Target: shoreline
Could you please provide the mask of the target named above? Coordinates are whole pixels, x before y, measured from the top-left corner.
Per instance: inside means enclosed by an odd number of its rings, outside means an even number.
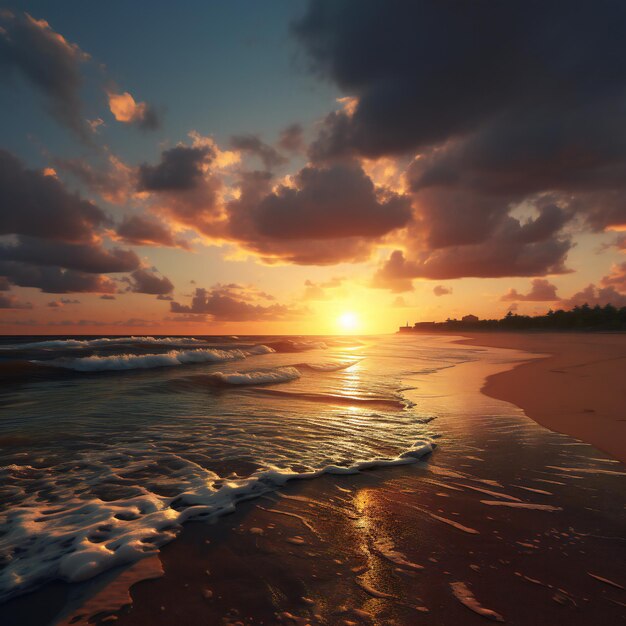
[[[325,475],[314,480],[292,481],[276,491],[237,505],[236,511],[213,524],[195,521],[184,525],[178,538],[163,547],[158,555],[79,586],[56,582],[0,608],[0,620],[20,615],[19,625],[114,623],[122,626],[222,624],[226,626],[348,624],[354,625],[439,623],[443,626],[485,623],[483,610],[502,617],[508,624],[547,626],[562,622],[582,626],[598,619],[614,624],[625,617],[626,585],[621,564],[626,555],[621,537],[624,520],[622,467],[586,445],[545,429],[509,401],[484,391],[492,382],[525,366],[547,361],[503,350],[496,360],[468,362],[428,375],[428,389],[424,389],[420,372],[415,373],[409,397],[434,411],[441,445],[430,458],[411,464],[347,476]],[[448,343],[475,341],[455,335]]]
[[[490,397],[512,403],[522,409],[529,418],[552,431],[568,435],[585,442],[626,464],[626,393],[623,374],[626,370],[626,333],[553,333],[505,332],[491,332],[463,333],[463,339],[457,340],[459,344],[520,350],[543,356],[514,365],[511,369],[488,376],[480,391]]]

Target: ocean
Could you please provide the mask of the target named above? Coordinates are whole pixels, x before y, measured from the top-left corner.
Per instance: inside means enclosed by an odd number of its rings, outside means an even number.
[[[511,458],[497,458],[498,436],[507,438],[521,476],[511,476],[518,482],[535,469],[546,479],[555,445],[565,455],[572,455],[571,439],[544,430],[515,409],[503,415],[502,405],[476,393],[481,377],[532,356],[511,350],[486,349],[457,344],[448,336],[411,337],[221,337],[36,337],[2,338],[0,350],[0,603],[57,579],[75,583],[154,553],[177,536],[188,520],[217,521],[241,502],[273,492],[290,480],[312,479],[323,474],[352,474],[366,469],[383,472],[387,465],[426,464],[437,454],[437,477],[473,480],[488,498],[496,484],[485,460],[508,476]],[[524,504],[519,498],[500,494],[510,506],[558,510],[553,504]],[[606,468],[605,462],[586,453],[586,463]],[[447,455],[455,459],[455,470],[442,470]],[[449,371],[471,371],[473,376],[449,378]],[[454,395],[446,391],[447,380],[454,380]],[[473,476],[463,467],[477,466]]]

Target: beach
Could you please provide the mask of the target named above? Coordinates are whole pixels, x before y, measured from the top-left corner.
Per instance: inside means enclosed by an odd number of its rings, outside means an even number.
[[[481,624],[488,620],[523,625],[618,623],[626,616],[624,481],[626,477],[618,438],[624,392],[611,372],[618,372],[626,344],[624,335],[474,335],[468,337],[393,337],[363,349],[363,364],[399,363],[400,391],[407,405],[399,413],[415,415],[411,428],[437,445],[430,454],[349,474],[326,473],[308,480],[292,480],[239,501],[230,514],[184,524],[178,537],[147,558],[108,571],[83,583],[51,582],[0,607],[2,624],[163,624]],[[344,385],[349,381],[351,402],[344,397],[339,416],[353,420],[353,429],[373,414],[355,406],[356,377],[337,373]],[[389,437],[405,436],[409,424],[388,421]],[[307,411],[323,410],[307,391]],[[588,421],[594,417],[604,420],[596,433]],[[562,400],[579,412],[560,410]],[[440,355],[429,367],[429,354]]]
[[[526,415],[549,429],[570,435],[590,444],[626,464],[626,335],[622,333],[523,333],[470,333],[469,344],[522,350],[530,353],[545,354],[545,358],[518,365],[514,369],[491,376],[484,385],[483,392],[492,397],[513,403],[523,409]]]

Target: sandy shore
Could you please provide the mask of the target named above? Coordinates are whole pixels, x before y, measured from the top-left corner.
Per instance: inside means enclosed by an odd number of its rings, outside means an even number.
[[[80,585],[52,584],[0,607],[0,623],[14,626],[103,623],[133,626],[214,624],[228,626],[285,625],[416,625],[469,626],[495,621],[520,626],[587,626],[593,623],[617,624],[626,620],[626,560],[624,488],[626,471],[618,461],[556,430],[568,431],[579,437],[557,397],[577,407],[582,420],[604,419],[608,432],[619,433],[619,398],[625,399],[616,372],[623,371],[624,336],[479,336],[469,339],[477,352],[488,343],[554,354],[508,370],[525,355],[501,351],[501,364],[482,365],[480,358],[428,375],[428,386],[416,372],[411,399],[437,416],[433,423],[440,435],[438,448],[429,458],[412,465],[290,483],[257,499],[239,504],[235,513],[214,523],[191,523],[156,556]],[[593,444],[617,455],[621,443],[595,439]],[[543,428],[510,402],[517,404],[551,429]],[[500,398],[524,384],[528,392]],[[605,380],[593,383],[595,371]]]
[[[523,409],[526,415],[549,429],[583,440],[626,464],[626,334],[574,333],[475,333],[467,335],[472,345],[508,348],[549,355],[545,358],[533,360],[489,377],[482,390],[486,395],[513,403]]]

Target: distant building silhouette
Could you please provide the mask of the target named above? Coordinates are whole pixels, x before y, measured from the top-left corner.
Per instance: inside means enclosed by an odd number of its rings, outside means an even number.
[[[465,330],[473,331],[482,330],[501,330],[505,331],[526,330],[605,331],[626,331],[626,307],[619,308],[611,304],[591,306],[584,304],[567,311],[563,310],[550,310],[544,315],[530,316],[513,314],[510,310],[502,319],[480,319],[476,316],[471,314],[465,315],[461,320],[448,318],[445,322],[418,322],[411,326],[407,325],[399,328],[399,332],[406,333],[424,331],[434,331],[453,332]]]

